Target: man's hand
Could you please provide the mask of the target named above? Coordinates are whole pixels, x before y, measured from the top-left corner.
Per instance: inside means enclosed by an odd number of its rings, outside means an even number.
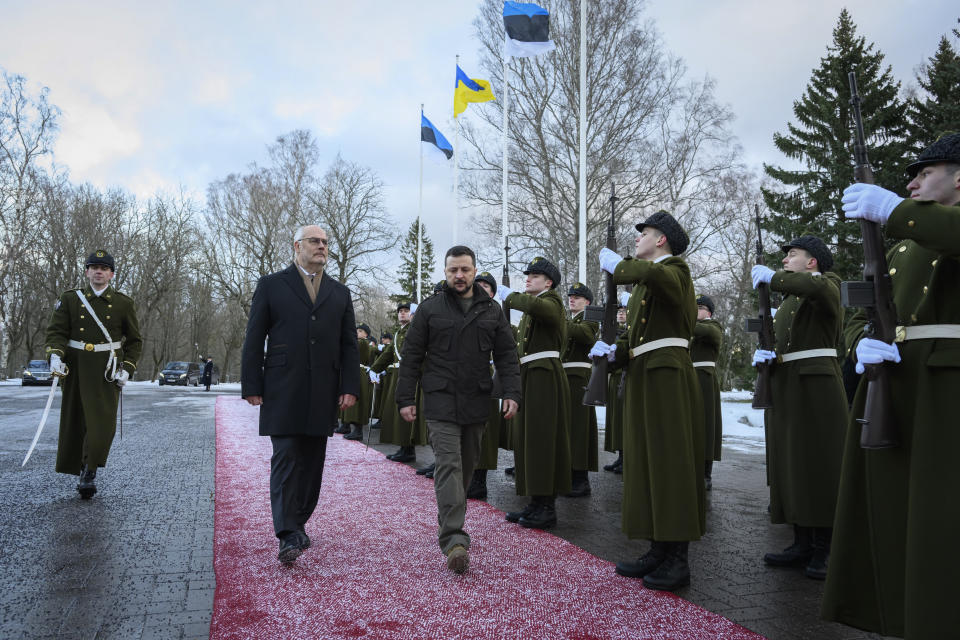
[[[769,363],[776,359],[776,353],[771,350],[756,349],[754,355],[753,354],[752,366],[756,367],[759,363]]]
[[[504,301],[511,294],[515,292],[512,289],[505,285],[501,285],[497,289],[496,295],[497,295],[500,301]]]
[[[601,269],[611,274],[614,272],[616,267],[623,259],[620,255],[605,246],[601,250],[598,257]]]
[[[597,341],[590,350],[588,356],[592,358],[597,357],[606,357],[611,362],[615,361],[617,348],[615,344],[608,344],[601,341]]]
[[[50,354],[50,361],[51,373],[62,376],[66,374],[66,365],[62,361],[61,357],[57,354]]]
[[[504,419],[509,419],[513,418],[516,414],[518,410],[518,403],[514,400],[509,399],[505,399],[502,403],[502,407],[503,415]]]
[[[880,224],[885,224],[891,213],[904,199],[892,192],[875,185],[861,183],[857,183],[845,188],[842,198],[843,208],[846,218],[862,218]]]
[[[357,402],[357,397],[353,395],[349,394],[343,394],[339,396],[338,402],[340,410],[344,410],[348,409],[353,406]]]
[[[125,369],[121,369],[119,373],[116,375],[115,382],[116,386],[122,387],[129,381],[130,375]]]
[[[411,405],[401,408],[400,408],[399,412],[401,416],[405,421],[409,422],[413,422],[416,418],[416,405]]]
[[[370,380],[373,384],[377,384],[379,382],[380,376],[381,375],[376,372],[372,370],[370,370],[369,369],[368,376]]]
[[[899,363],[901,359],[898,348],[896,344],[889,344],[882,341],[870,338],[863,338],[857,345],[856,349],[857,361],[855,369],[858,374],[863,374],[865,370],[864,364],[878,364],[882,362],[887,361]]]
[[[263,401],[263,396],[255,395],[253,396],[246,396],[245,398],[250,405],[254,406],[258,406],[262,405]]]
[[[754,289],[758,288],[759,284],[764,283],[770,283],[775,272],[775,271],[763,265],[754,265],[751,270],[751,274],[753,286]]]

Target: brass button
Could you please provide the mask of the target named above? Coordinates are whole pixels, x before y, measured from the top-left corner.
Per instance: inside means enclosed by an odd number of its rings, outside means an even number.
[[[903,245],[897,250],[901,253],[905,252],[906,251],[906,247],[907,246]]]
[[[923,292],[926,293],[928,292],[928,286],[924,286],[923,288]]]
[[[84,332],[84,328],[82,327],[78,330],[82,332],[83,330]]]
[[[895,267],[889,269],[889,273],[891,276],[896,274],[897,270]]]
[[[109,321],[110,317],[108,314],[106,317],[105,315],[106,319],[108,319]]]
[[[640,336],[638,340],[638,342],[642,342],[644,338],[643,336]]]
[[[912,322],[916,322],[918,319],[917,315],[915,314],[911,314],[911,320]]]
[[[645,305],[646,303],[646,301],[645,300],[641,300],[641,305]]]
[[[645,324],[647,320],[645,319],[647,318],[641,318],[641,323],[644,323]]]
[[[915,221],[911,220],[907,222],[909,227],[914,227],[915,225]]]
[[[83,315],[78,316],[81,318],[79,319],[85,319],[85,316]]]
[[[936,259],[932,261],[932,266],[936,267],[938,260]]]
[[[108,304],[108,308],[112,308],[112,304]]]

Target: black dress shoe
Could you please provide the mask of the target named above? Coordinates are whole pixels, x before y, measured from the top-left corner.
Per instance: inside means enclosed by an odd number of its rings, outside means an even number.
[[[650,589],[668,591],[673,591],[690,584],[690,575],[687,557],[688,542],[673,542],[668,544],[670,549],[666,559],[653,571],[643,578],[643,585]]]
[[[555,507],[552,500],[549,502],[541,502],[538,506],[532,513],[519,519],[518,524],[526,528],[547,529],[554,527],[557,523],[557,519]]]
[[[663,563],[666,558],[669,548],[667,543],[652,540],[650,548],[645,554],[641,556],[634,562],[621,562],[616,564],[615,572],[619,575],[632,578],[642,578],[653,571]]]
[[[349,433],[343,436],[345,440],[349,440],[358,441],[363,439],[363,428],[359,425],[355,424],[351,424],[351,428]]]
[[[808,565],[805,568],[804,572],[807,577],[818,580],[825,580],[827,575],[828,561],[832,532],[832,528],[821,528],[820,527],[812,529],[812,541],[813,553]]]
[[[91,498],[98,491],[95,483],[96,473],[96,469],[90,469],[86,466],[82,466],[79,482],[77,486],[77,490],[81,498],[85,500]]]
[[[425,475],[434,471],[435,467],[435,463],[432,463],[419,469],[417,469],[416,474],[419,475]]]
[[[390,460],[394,460],[395,458],[403,453],[404,449],[404,447],[399,447],[395,452],[386,455],[386,458]]]
[[[283,563],[290,563],[296,560],[301,554],[303,550],[301,546],[302,541],[300,532],[294,532],[285,536],[279,541],[278,560]]]
[[[763,560],[767,565],[780,567],[803,566],[811,561],[814,551],[812,540],[812,528],[794,525],[795,536],[794,543],[779,553],[773,552],[764,555]]]
[[[390,458],[394,461],[401,463],[411,462],[416,460],[415,448],[412,445],[407,447],[402,447],[399,453]]]
[[[529,516],[538,506],[536,502],[531,501],[526,507],[519,511],[511,512],[507,512],[505,515],[505,519],[510,522],[517,523],[522,517]]]

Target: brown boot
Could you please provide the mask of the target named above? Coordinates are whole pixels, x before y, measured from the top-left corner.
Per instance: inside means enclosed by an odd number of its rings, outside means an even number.
[[[461,545],[455,545],[447,554],[447,568],[454,573],[460,575],[466,572],[469,565],[469,556],[466,548]]]

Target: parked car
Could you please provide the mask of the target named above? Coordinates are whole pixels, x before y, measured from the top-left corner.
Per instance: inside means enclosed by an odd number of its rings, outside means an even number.
[[[158,385],[169,385],[198,386],[202,377],[203,367],[202,363],[179,361],[168,362],[158,376]]]
[[[49,363],[45,360],[30,360],[24,369],[22,376],[22,386],[40,385],[44,385],[48,386],[52,385],[52,378]]]

